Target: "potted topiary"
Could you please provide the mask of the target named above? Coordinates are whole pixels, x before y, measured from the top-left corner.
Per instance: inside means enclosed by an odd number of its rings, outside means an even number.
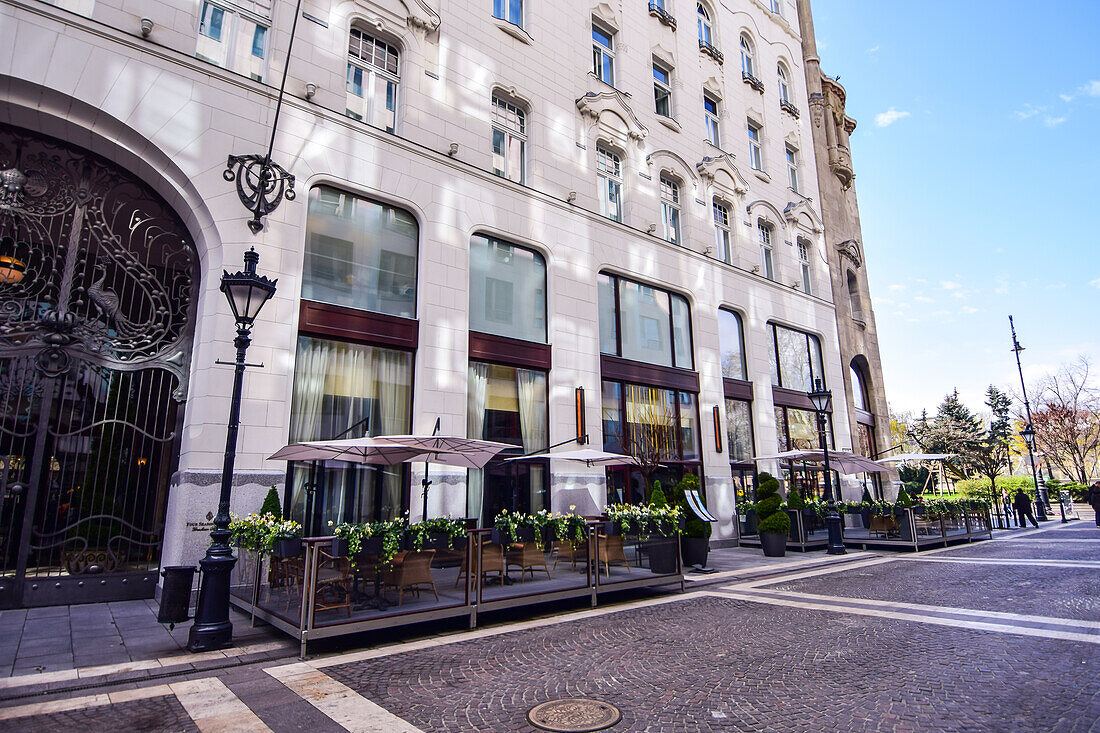
[[[709,541],[712,531],[709,523],[702,520],[691,511],[685,497],[687,491],[699,490],[699,479],[697,475],[690,473],[684,476],[678,484],[676,493],[680,499],[681,511],[686,518],[681,539],[681,556],[684,566],[697,565],[705,568],[709,550]]]
[[[808,516],[813,512],[812,508],[807,507],[806,502],[798,491],[794,487],[788,492],[787,501],[787,512],[791,521],[790,539],[795,542],[805,542],[805,532],[803,520],[803,516]]]
[[[780,557],[785,556],[786,541],[790,530],[790,518],[786,512],[781,510],[782,501],[778,494],[780,487],[779,481],[767,473],[762,473],[758,476],[756,509],[762,549],[766,557]]]
[[[912,526],[908,509],[912,509],[912,513],[918,513],[918,509],[914,506],[914,502],[903,486],[899,491],[897,498],[894,505],[894,513],[897,518],[899,529],[899,536],[902,541],[914,541]],[[919,513],[923,514],[923,507],[921,507]]]
[[[263,500],[259,514],[262,515],[272,514],[276,519],[282,519],[282,506],[276,486],[272,485]]]
[[[865,485],[861,498],[861,503],[860,512],[862,524],[864,529],[870,529],[871,511],[871,507],[874,503],[874,499]]]
[[[644,548],[649,558],[651,572],[658,574],[670,574],[676,572],[676,545],[674,538],[678,528],[670,523],[664,523],[669,525],[660,527],[658,535],[649,537],[644,543]],[[659,481],[654,481],[653,488],[650,493],[649,506],[656,509],[669,509],[669,504]]]

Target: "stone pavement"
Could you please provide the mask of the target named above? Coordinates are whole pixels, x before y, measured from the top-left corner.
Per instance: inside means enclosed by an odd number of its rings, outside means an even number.
[[[0,730],[74,729],[338,731],[533,731],[524,716],[533,705],[559,697],[592,697],[620,707],[624,716],[614,731],[837,730],[992,730],[1100,732],[1100,533],[1088,516],[1067,526],[1048,522],[1039,529],[998,532],[995,540],[915,554],[865,553],[828,565],[822,552],[791,558],[790,564],[754,569],[744,551],[729,558],[719,578],[690,582],[688,594],[641,595],[618,605],[509,623],[310,659],[259,662],[147,682],[130,680],[81,691],[51,692],[0,702]]]

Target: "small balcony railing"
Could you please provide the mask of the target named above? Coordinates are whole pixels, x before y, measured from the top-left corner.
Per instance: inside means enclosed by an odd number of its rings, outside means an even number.
[[[676,19],[663,6],[651,1],[648,5],[650,14],[658,18],[661,23],[675,30],[677,25]]]
[[[748,84],[754,89],[760,93],[764,92],[764,83],[751,74],[743,70],[742,75],[743,81]]]
[[[710,56],[721,65],[724,60],[724,54],[708,42],[703,40],[699,40],[699,45],[700,51]]]

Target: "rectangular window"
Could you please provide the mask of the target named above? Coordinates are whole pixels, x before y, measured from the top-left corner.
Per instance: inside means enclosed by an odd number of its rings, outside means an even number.
[[[761,252],[761,266],[764,276],[770,280],[775,280],[775,274],[773,258],[772,239],[772,234],[771,227],[761,221],[759,221],[757,228]]]
[[[713,212],[716,240],[716,253],[719,259],[728,264],[732,264],[732,235],[730,227],[730,220],[729,209],[724,205],[713,203]]]
[[[720,118],[718,101],[708,95],[704,95],[704,110],[706,126],[706,134],[707,140],[717,147],[720,147]]]
[[[255,80],[262,81],[265,69],[267,27],[241,13],[232,11],[207,1],[202,4],[196,52],[197,57]]]
[[[726,415],[727,441],[730,463],[750,463],[754,454],[751,408],[750,402],[725,398]]]
[[[621,163],[619,156],[598,146],[596,155],[597,159],[597,171],[600,190],[601,208],[601,214],[615,221],[623,222]]]
[[[399,80],[398,73],[399,54],[395,47],[356,28],[351,28],[349,40],[349,58],[347,70],[347,102],[346,115],[389,132],[395,132],[396,112],[396,100]]]
[[[680,213],[679,184],[661,176],[660,183],[664,240],[677,244],[681,244],[680,227]]]
[[[601,352],[644,363],[688,369],[693,368],[690,318],[690,309],[686,299],[681,296],[626,279],[601,273],[599,281],[600,340]]]
[[[536,252],[482,235],[474,235],[470,245],[469,329],[473,331],[540,343],[546,343],[545,293],[546,289],[546,274],[544,258]]]
[[[497,18],[511,23],[522,28],[523,26],[522,0],[494,0],[493,5],[493,15]]]
[[[495,96],[492,99],[493,114],[492,129],[492,139],[494,170],[495,175],[507,178],[521,184],[524,182],[526,129],[525,111],[518,106]]]
[[[790,188],[796,192],[800,192],[799,185],[799,168],[798,153],[797,149],[787,144],[786,149],[786,157],[789,175],[789,182]]]
[[[613,86],[615,82],[614,67],[613,34],[593,24],[592,28],[593,48],[593,74],[602,81]]]
[[[652,68],[653,72],[654,82],[655,111],[658,115],[671,118],[672,114],[671,93],[672,95],[670,72],[659,64],[654,63]]]
[[[749,144],[749,160],[751,168],[755,170],[763,170],[761,140],[761,127],[750,120],[747,124],[747,128]]]
[[[307,229],[302,298],[331,304],[407,318],[415,318],[418,224],[408,212],[325,186],[316,186],[310,190],[307,218]]]
[[[812,294],[811,266],[810,259],[810,247],[805,241],[799,241],[797,246],[799,258],[802,284],[803,291],[808,294]]]
[[[203,5],[199,31],[201,35],[218,42],[222,41],[222,27],[224,19],[225,10],[209,2],[204,2]]]

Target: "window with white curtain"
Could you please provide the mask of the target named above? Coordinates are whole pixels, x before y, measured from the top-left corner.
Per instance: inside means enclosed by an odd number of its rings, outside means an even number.
[[[520,184],[524,183],[525,158],[527,134],[526,125],[526,112],[519,106],[495,94],[492,98],[492,142],[494,173],[499,176],[507,178]]]
[[[395,46],[354,26],[350,32],[346,87],[347,91],[347,102],[346,115],[392,133],[396,125],[396,110],[399,79],[399,52]]]
[[[410,352],[301,335],[298,340],[294,371],[289,441],[293,442],[407,433],[411,427],[412,356]],[[322,527],[329,521],[384,521],[401,517],[407,508],[403,502],[404,474],[401,466],[383,467],[336,461],[327,461],[322,464],[315,500]],[[291,463],[289,475],[292,516],[300,521],[305,518],[308,464]]]

